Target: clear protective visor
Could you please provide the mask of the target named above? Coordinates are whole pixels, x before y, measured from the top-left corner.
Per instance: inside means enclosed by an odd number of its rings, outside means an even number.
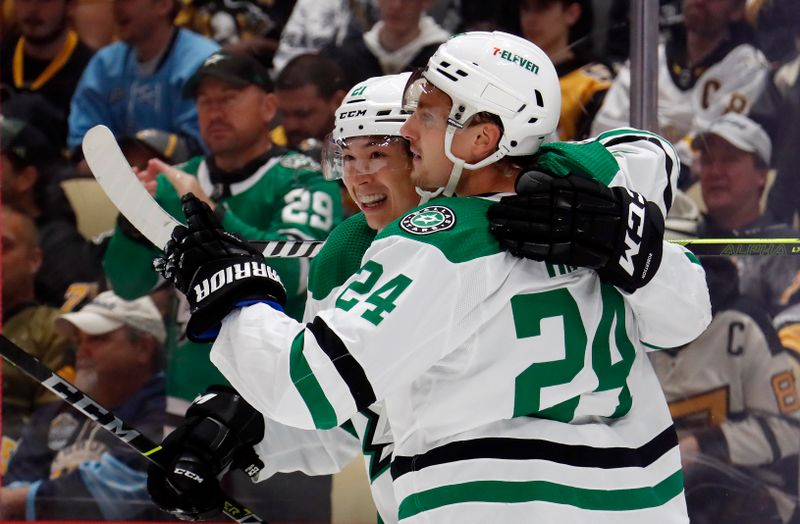
[[[416,111],[420,96],[426,93],[432,93],[436,86],[430,83],[424,75],[426,68],[418,68],[412,73],[407,81],[403,91],[402,104],[402,109],[410,113]]]
[[[336,180],[361,175],[374,175],[380,172],[397,172],[408,173],[413,165],[411,157],[406,140],[400,136],[380,135],[359,136],[342,139],[334,139],[330,133],[325,139],[322,151],[322,165],[324,178],[328,180]]]
[[[421,119],[421,123],[429,126],[434,125],[450,125],[457,129],[461,129],[468,126],[473,116],[466,114],[466,107],[462,106],[457,109],[452,102],[452,98],[438,88],[424,76],[428,68],[420,68],[413,72],[409,78],[403,91],[402,106],[403,110],[414,114],[419,108],[419,102],[422,95],[433,95],[437,93],[442,93],[447,97],[448,103],[446,107],[424,107],[424,118]]]

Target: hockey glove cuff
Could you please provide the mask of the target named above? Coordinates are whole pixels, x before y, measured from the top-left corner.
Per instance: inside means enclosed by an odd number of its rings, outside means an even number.
[[[187,328],[187,337],[194,342],[207,342],[213,340],[218,332],[221,322],[234,308],[254,302],[266,302],[281,309],[286,300],[285,290],[276,271],[265,263],[263,256],[255,247],[239,237],[224,230],[216,216],[209,207],[191,194],[187,194],[182,199],[184,212],[189,226],[177,226],[164,249],[164,255],[154,260],[154,266],[159,273],[185,294],[190,305],[191,315]]]
[[[195,400],[186,412],[186,421],[163,440],[159,456],[164,469],[153,464],[149,467],[147,487],[153,502],[162,509],[184,520],[206,520],[218,516],[223,509],[224,495],[219,485],[219,479],[231,469],[242,469],[253,478],[264,466],[252,447],[264,438],[265,427],[262,415],[251,406],[231,388],[224,386],[210,386],[206,393]]]

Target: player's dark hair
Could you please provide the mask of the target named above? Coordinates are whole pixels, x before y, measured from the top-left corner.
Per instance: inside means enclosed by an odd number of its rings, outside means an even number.
[[[337,91],[347,89],[344,73],[339,65],[330,58],[312,53],[298,55],[287,63],[277,76],[275,84],[276,91],[298,89],[308,85],[314,85],[322,98],[330,99]]]

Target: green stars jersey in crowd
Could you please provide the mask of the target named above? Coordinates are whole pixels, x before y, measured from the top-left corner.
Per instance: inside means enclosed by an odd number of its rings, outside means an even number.
[[[319,165],[308,157],[273,146],[272,153],[251,175],[224,185],[212,183],[208,165],[203,157],[195,157],[179,168],[197,177],[202,188],[221,206],[225,208],[222,222],[225,229],[250,240],[322,239],[341,221],[341,201],[338,184],[323,180]],[[167,367],[167,392],[170,399],[170,414],[181,416],[187,404],[176,403],[176,399],[191,400],[211,383],[224,383],[224,379],[208,360],[209,345],[190,343],[183,335],[188,316],[187,304],[181,295],[171,328]],[[131,299],[147,293],[157,285],[159,277],[152,267],[152,260],[160,253],[154,247],[132,240],[117,227],[104,258],[105,271],[115,292],[124,298]],[[270,259],[269,264],[277,270],[287,290],[287,313],[299,319],[303,311],[309,260],[300,259]],[[180,197],[165,176],[159,176],[155,198],[166,211],[183,221]]]

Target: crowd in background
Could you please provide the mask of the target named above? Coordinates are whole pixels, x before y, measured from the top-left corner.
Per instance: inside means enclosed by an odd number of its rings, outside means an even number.
[[[325,136],[332,131],[335,112],[352,86],[367,78],[417,69],[452,34],[473,30],[503,30],[538,44],[557,68],[563,97],[557,141],[582,140],[629,123],[631,76],[629,64],[630,0],[271,0],[4,0],[1,21],[0,87],[2,182],[2,333],[157,441],[179,420],[191,400],[209,385],[225,381],[208,360],[209,345],[188,341],[184,332],[189,316],[186,301],[158,278],[150,263],[159,251],[112,209],[96,187],[80,146],[86,131],[100,123],[110,128],[142,182],[168,212],[180,214],[180,197],[191,192],[212,206],[225,228],[252,240],[320,240],[357,209],[342,186],[322,178],[319,164]],[[800,207],[800,11],[792,0],[660,0],[659,21],[657,132],[672,142],[681,159],[679,190],[667,219],[667,235],[676,238],[797,238]],[[800,366],[800,256],[777,244],[753,254],[745,249],[728,257],[703,257],[715,318],[705,334],[687,346],[652,354],[678,429],[691,522],[800,522],[800,403],[795,388]],[[67,518],[110,520],[165,520],[145,497],[145,461],[61,404],[5,361],[2,370],[2,430],[0,520]],[[336,520],[341,489],[332,478],[284,474],[254,486],[245,477],[228,479],[228,489],[270,520],[317,522]],[[306,292],[307,260],[274,261],[289,295],[287,313],[300,317]]]

